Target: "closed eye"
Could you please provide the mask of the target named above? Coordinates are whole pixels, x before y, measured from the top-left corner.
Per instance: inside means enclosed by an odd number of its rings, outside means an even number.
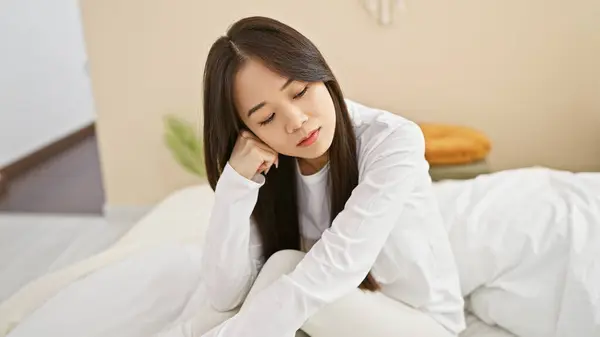
[[[305,86],[303,90],[294,96],[294,99],[297,99],[302,97],[307,91],[309,87],[308,85],[306,86]]]
[[[258,123],[262,126],[263,126],[268,124],[273,121],[275,114],[276,113],[273,113],[265,120]]]

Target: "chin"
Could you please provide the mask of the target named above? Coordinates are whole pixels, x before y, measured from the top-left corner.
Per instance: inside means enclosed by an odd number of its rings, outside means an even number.
[[[327,151],[327,149],[320,151],[314,151],[311,153],[303,153],[297,158],[308,159],[316,159],[322,157]]]

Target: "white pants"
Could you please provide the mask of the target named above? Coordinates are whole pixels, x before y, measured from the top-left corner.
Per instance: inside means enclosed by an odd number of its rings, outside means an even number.
[[[327,306],[319,311],[306,322],[296,336],[327,337],[361,337],[368,336],[379,337],[396,336],[427,337],[450,337],[454,336],[426,314],[409,307],[380,293],[365,292],[357,288],[352,293],[338,301]],[[217,312],[210,308],[203,299],[204,290],[200,288],[195,297],[204,303],[198,303],[202,309],[194,308],[193,299],[184,311],[183,317],[187,316],[185,311],[194,312],[192,317],[184,322],[178,322],[158,336],[165,337],[198,337],[236,313],[235,311],[227,312]],[[265,263],[248,296],[250,298],[282,275],[291,272],[303,257],[305,253],[289,250],[277,252]]]

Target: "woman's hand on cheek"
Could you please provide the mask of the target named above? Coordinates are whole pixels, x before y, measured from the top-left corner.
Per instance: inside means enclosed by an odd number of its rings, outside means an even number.
[[[248,179],[252,179],[257,173],[268,173],[272,165],[278,166],[278,153],[273,150],[250,132],[248,131],[242,131],[238,137],[230,158],[229,163],[232,168],[241,175]]]

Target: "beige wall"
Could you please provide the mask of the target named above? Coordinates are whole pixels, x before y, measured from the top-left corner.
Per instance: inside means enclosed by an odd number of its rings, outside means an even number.
[[[83,0],[82,8],[98,116],[98,130],[108,205],[127,206],[152,204],[173,190],[199,181],[176,166],[162,142],[162,115],[174,112],[198,122],[201,104],[201,77],[204,60],[210,45],[235,20],[243,16],[260,14],[275,17],[299,29],[318,45],[334,69],[348,97],[402,114],[417,121],[436,121],[466,124],[479,128],[491,137],[494,147],[490,160],[495,169],[540,165],[576,170],[600,170],[600,15],[600,1],[594,0],[407,0],[407,12],[397,12],[393,27],[383,28],[365,12],[358,1],[339,0],[262,1],[138,0]]]

